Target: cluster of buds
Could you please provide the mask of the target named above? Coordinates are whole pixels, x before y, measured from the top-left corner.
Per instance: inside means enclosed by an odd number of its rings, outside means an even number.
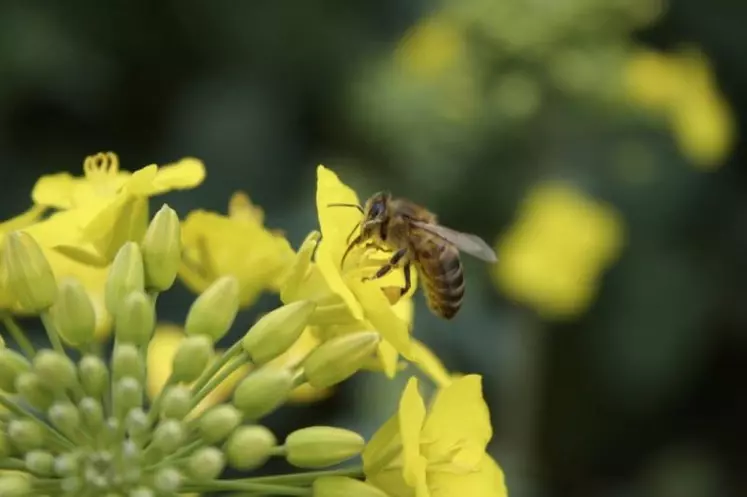
[[[110,354],[104,355],[95,336],[95,308],[82,284],[71,278],[58,283],[41,249],[30,235],[19,231],[6,235],[2,249],[4,287],[23,309],[40,316],[52,347],[36,351],[17,328],[11,331],[22,352],[0,347],[0,458],[0,496],[88,495],[142,497],[188,493],[241,492],[253,495],[285,495],[382,497],[386,494],[358,479],[361,469],[319,471],[358,456],[366,443],[358,433],[336,427],[314,426],[294,431],[281,442],[260,421],[287,401],[292,389],[306,383],[318,388],[334,386],[359,370],[377,347],[380,337],[372,331],[347,334],[325,342],[296,364],[281,366],[272,361],[288,350],[306,328],[316,307],[312,301],[297,301],[279,308],[260,318],[242,338],[220,354],[214,344],[228,333],[239,310],[238,283],[231,275],[219,278],[192,303],[184,325],[185,337],[178,346],[166,384],[150,403],[146,403],[147,352],[156,327],[156,297],[174,284],[181,258],[180,222],[176,213],[165,204],[152,220],[143,239],[122,244],[111,265],[105,289],[106,308],[114,318],[114,344]],[[317,471],[229,480],[220,478],[227,466],[240,471],[257,470],[272,457],[282,457],[293,466]],[[250,372],[239,382],[229,400],[199,412],[195,408],[230,375],[246,365]]]

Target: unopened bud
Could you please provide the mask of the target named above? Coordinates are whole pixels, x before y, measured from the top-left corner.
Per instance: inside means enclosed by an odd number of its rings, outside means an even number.
[[[223,453],[218,449],[214,447],[203,447],[194,452],[187,461],[187,469],[191,477],[198,481],[205,481],[217,478],[223,470],[225,465],[225,459]]]
[[[285,352],[296,342],[307,325],[316,307],[315,303],[311,301],[298,301],[283,306],[265,315],[255,323],[242,340],[242,346],[255,364],[263,364],[275,358]]]
[[[65,278],[60,285],[57,299],[52,308],[52,315],[56,328],[63,340],[73,346],[78,347],[84,346],[93,340],[96,326],[96,316],[94,306],[84,286],[77,280],[73,278]]]
[[[41,428],[36,424],[30,420],[26,419],[14,419],[9,422],[7,428],[8,436],[13,445],[21,452],[25,453],[32,450],[39,449],[44,446],[44,434]]]
[[[182,385],[171,385],[164,391],[161,404],[161,414],[163,418],[179,420],[184,419],[191,409],[191,391],[189,387]]]
[[[80,463],[80,452],[66,452],[56,456],[54,464],[54,472],[59,476],[69,476],[77,473]]]
[[[0,390],[10,393],[15,393],[16,389],[15,382],[18,375],[31,369],[29,361],[22,355],[10,349],[4,348],[0,350]]]
[[[81,384],[85,393],[95,398],[100,398],[106,389],[109,382],[109,372],[107,367],[103,360],[96,356],[92,355],[86,355],[78,362],[78,372]]]
[[[220,404],[211,408],[211,409],[201,416],[199,423],[199,429],[203,440],[208,444],[220,442],[230,435],[233,430],[241,423],[241,414],[236,408],[229,404]]]
[[[62,402],[57,402],[49,408],[48,413],[49,419],[52,425],[65,435],[71,438],[80,425],[80,415],[78,409],[72,404],[67,401],[60,401]]]
[[[141,244],[144,267],[145,280],[147,288],[159,291],[165,291],[173,285],[181,262],[181,232],[178,214],[165,203],[151,221]]]
[[[224,448],[226,453],[229,464],[234,468],[240,470],[248,470],[255,469],[264,465],[271,455],[271,451],[276,446],[277,442],[276,438],[272,432],[264,426],[258,425],[242,426],[234,431],[229,438]]]
[[[374,486],[366,482],[348,477],[338,476],[324,476],[316,479],[312,485],[312,497],[389,497],[386,493]]]
[[[125,296],[135,291],[144,291],[144,273],[142,256],[140,248],[135,242],[129,241],[124,244],[118,251],[110,268],[105,287],[105,300],[106,308],[112,316],[117,316],[118,312],[118,307],[123,303]]]
[[[135,291],[127,295],[119,306],[115,324],[116,338],[123,343],[131,343],[139,346],[143,346],[147,345],[153,333],[155,325],[155,314],[152,303],[148,297],[141,291]]]
[[[6,283],[10,292],[23,309],[34,312],[40,312],[50,307],[55,301],[57,294],[57,284],[51,267],[37,242],[28,233],[17,231],[6,235],[4,242],[3,258],[6,272]]]
[[[0,494],[4,497],[26,497],[33,495],[31,482],[26,474],[17,472],[15,473],[8,473],[0,476]]]
[[[129,343],[117,343],[113,352],[111,361],[112,365],[112,376],[115,381],[128,376],[141,381],[145,378],[145,363],[137,347]]]
[[[37,374],[30,371],[21,373],[17,376],[15,384],[16,390],[27,403],[39,410],[45,410],[49,408],[54,401],[54,394],[44,384]]]
[[[175,380],[190,383],[197,379],[205,369],[213,354],[213,343],[212,339],[205,335],[196,335],[192,336],[188,336],[181,341],[173,360],[173,364],[172,375]]]
[[[239,287],[238,280],[233,276],[224,276],[215,281],[201,294],[196,298],[189,311],[185,323],[185,333],[189,335],[204,335],[209,337],[213,342],[217,341],[225,335],[232,325],[239,309]]]
[[[152,481],[156,491],[163,494],[170,495],[178,491],[183,479],[182,474],[176,469],[172,467],[165,467],[157,470]]]
[[[343,381],[353,375],[362,367],[375,351],[380,340],[379,334],[374,332],[357,332],[339,336],[326,341],[308,355],[303,364],[305,375],[310,385],[318,389],[327,388]]]
[[[365,440],[358,434],[349,430],[334,427],[316,426],[298,430],[290,434],[285,440],[286,458],[289,463],[300,468],[320,468],[337,464],[360,454],[365,445]]]
[[[287,398],[293,386],[293,374],[286,369],[266,366],[252,372],[239,384],[234,393],[233,402],[244,414],[249,420],[257,420],[278,408]]]
[[[133,408],[141,406],[142,402],[143,391],[141,383],[133,377],[125,377],[114,383],[114,391],[113,400],[118,412],[125,413]]]
[[[83,424],[86,426],[86,431],[92,434],[97,434],[102,428],[104,421],[103,409],[101,403],[97,400],[91,397],[84,397],[79,403],[78,407]]]
[[[127,431],[133,439],[141,440],[144,437],[150,433],[150,424],[148,416],[142,408],[138,407],[129,410],[127,414],[125,422]]]
[[[154,431],[152,445],[164,453],[170,453],[180,447],[184,442],[186,435],[183,425],[178,421],[171,419],[167,419],[160,422]]]
[[[34,371],[48,388],[56,392],[63,391],[76,385],[78,380],[75,365],[71,359],[65,354],[49,349],[42,349],[34,356],[33,363]]]
[[[55,459],[53,455],[46,451],[38,450],[34,450],[27,453],[25,457],[25,464],[27,469],[32,473],[44,476],[51,476],[54,472],[54,465]]]

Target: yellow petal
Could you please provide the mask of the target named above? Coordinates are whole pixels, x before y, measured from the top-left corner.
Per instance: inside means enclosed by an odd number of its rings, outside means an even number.
[[[482,383],[480,375],[467,375],[452,381],[448,386],[438,390],[423,429],[423,441],[426,446],[424,450],[429,461],[450,461],[457,469],[472,470],[484,456],[485,447],[492,436],[489,411],[482,397]],[[464,423],[467,418],[470,423]]]
[[[46,207],[39,205],[35,205],[23,213],[6,221],[0,223],[0,235],[6,233],[28,227],[39,219],[46,209]]]
[[[194,418],[210,407],[222,402],[232,394],[236,386],[250,371],[250,365],[244,364],[232,373],[215,387],[188,415],[187,419]],[[216,351],[217,353],[213,360],[215,362],[223,351]],[[220,369],[218,374],[223,371],[229,366],[227,365]]]
[[[330,258],[335,261],[340,261],[346,246],[346,240],[354,227],[362,219],[359,211],[352,207],[329,207],[329,204],[336,203],[359,205],[359,200],[355,192],[340,181],[336,174],[320,164],[317,168],[317,181],[316,204],[320,227],[323,239],[330,247]]]
[[[287,304],[299,300],[309,298],[301,296],[308,285],[305,284],[309,278],[312,264],[312,257],[320,237],[320,233],[313,231],[303,241],[293,262],[285,274],[285,278],[280,289],[280,297],[283,303]],[[317,275],[321,275],[317,269]]]
[[[399,461],[399,457],[402,450],[402,442],[400,434],[399,419],[396,414],[388,420],[376,431],[367,444],[362,454],[362,460],[365,474],[369,478],[374,478],[380,473]]]
[[[237,191],[231,197],[229,201],[228,216],[233,219],[241,220],[260,224],[264,224],[264,211],[258,206],[254,205],[249,197],[245,192]]]
[[[180,326],[164,323],[157,326],[153,337],[149,343],[147,353],[147,391],[148,395],[151,400],[162,390],[171,374],[173,359],[180,343],[185,337]]]
[[[68,209],[74,207],[73,195],[77,179],[68,173],[58,173],[56,174],[42,176],[36,183],[31,194],[33,202],[42,206],[54,207],[60,209]]]
[[[412,359],[411,348],[411,340],[409,332],[409,326],[395,314],[386,297],[377,285],[363,282],[358,278],[348,278],[348,285],[357,298],[363,308],[365,317],[388,342],[402,355],[408,359]]]
[[[398,415],[400,435],[402,440],[403,474],[405,482],[416,490],[416,497],[425,497],[429,495],[426,480],[426,460],[420,452],[420,437],[426,413],[424,402],[418,390],[418,380],[412,376],[408,381],[400,401]]]
[[[431,497],[452,497],[458,495],[474,497],[507,497],[508,493],[503,472],[489,455],[484,454],[475,471],[464,474],[456,474],[448,472],[429,471],[427,476]]]
[[[148,195],[154,195],[173,190],[191,189],[201,184],[204,180],[206,173],[203,162],[196,158],[188,157],[182,159],[175,163],[165,165],[159,168],[157,173],[151,185]]]
[[[386,376],[391,379],[396,375],[399,355],[396,349],[387,341],[380,341],[377,347],[377,357],[381,367]]]
[[[361,304],[343,278],[339,265],[339,258],[335,259],[333,253],[334,251],[330,242],[325,237],[319,242],[316,254],[316,263],[320,271],[331,291],[339,295],[349,308],[354,318],[358,320],[362,320],[364,316]],[[388,301],[382,296],[388,308]]]
[[[412,339],[412,345],[413,361],[417,367],[423,371],[427,375],[440,387],[444,387],[450,384],[452,380],[451,376],[437,356],[424,344],[418,340]]]
[[[153,186],[158,170],[158,165],[152,164],[138,170],[133,173],[125,185],[126,193],[133,195],[146,196],[153,194],[154,186]]]
[[[147,228],[149,215],[147,198],[129,195],[118,195],[84,227],[81,238],[84,243],[91,243],[99,254],[110,262],[124,243],[128,241],[140,242]]]

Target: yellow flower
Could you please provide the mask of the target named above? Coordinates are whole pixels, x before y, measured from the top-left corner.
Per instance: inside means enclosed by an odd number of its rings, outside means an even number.
[[[734,116],[727,102],[719,90],[706,57],[699,50],[687,49],[676,55],[669,55],[647,50],[638,50],[631,57],[625,69],[625,80],[629,96],[641,106],[661,115],[669,122],[679,147],[695,166],[705,169],[717,168],[732,148],[736,137]]]
[[[172,190],[193,188],[203,182],[205,171],[202,162],[193,158],[185,158],[176,163],[160,167],[154,164],[147,166],[132,173],[120,170],[117,156],[110,152],[87,157],[84,163],[84,177],[74,177],[67,173],[62,173],[44,176],[38,180],[32,192],[32,198],[36,204],[60,210],[44,222],[55,225],[54,231],[66,235],[60,240],[50,239],[49,243],[39,242],[81,262],[91,265],[105,266],[112,261],[115,254],[125,241],[140,241],[147,227],[148,217],[148,198]]]
[[[398,65],[418,77],[427,78],[438,77],[463,61],[467,51],[464,37],[458,26],[444,16],[431,15],[413,27],[404,37],[395,53]]]
[[[594,297],[601,273],[618,257],[623,241],[623,226],[619,215],[612,208],[585,196],[571,187],[554,183],[535,185],[524,201],[515,225],[499,240],[497,249],[502,261],[492,271],[499,286],[511,297],[534,308],[543,316],[549,318],[569,318],[584,312]]]
[[[237,192],[231,197],[227,216],[198,209],[190,213],[182,224],[182,233],[184,257],[179,274],[184,283],[194,292],[200,293],[219,277],[233,275],[238,279],[240,290],[240,303],[242,307],[250,306],[264,289],[279,290],[279,283],[284,273],[293,261],[294,252],[283,235],[264,228],[264,215],[261,209],[253,205],[248,197],[242,192]]]
[[[394,497],[450,497],[456,495],[475,497],[506,497],[507,493],[502,470],[485,451],[492,434],[488,409],[482,397],[481,376],[468,375],[454,380],[447,386],[439,389],[428,411],[419,392],[417,378],[410,378],[401,398],[397,414],[381,427],[366,446],[362,457],[367,480]]]

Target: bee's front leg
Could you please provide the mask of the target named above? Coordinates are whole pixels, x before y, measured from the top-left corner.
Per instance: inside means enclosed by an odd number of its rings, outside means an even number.
[[[372,276],[363,278],[362,281],[368,281],[380,278],[384,276],[390,272],[396,267],[399,262],[407,253],[407,249],[403,248],[396,251],[387,263],[378,269],[376,273]]]

